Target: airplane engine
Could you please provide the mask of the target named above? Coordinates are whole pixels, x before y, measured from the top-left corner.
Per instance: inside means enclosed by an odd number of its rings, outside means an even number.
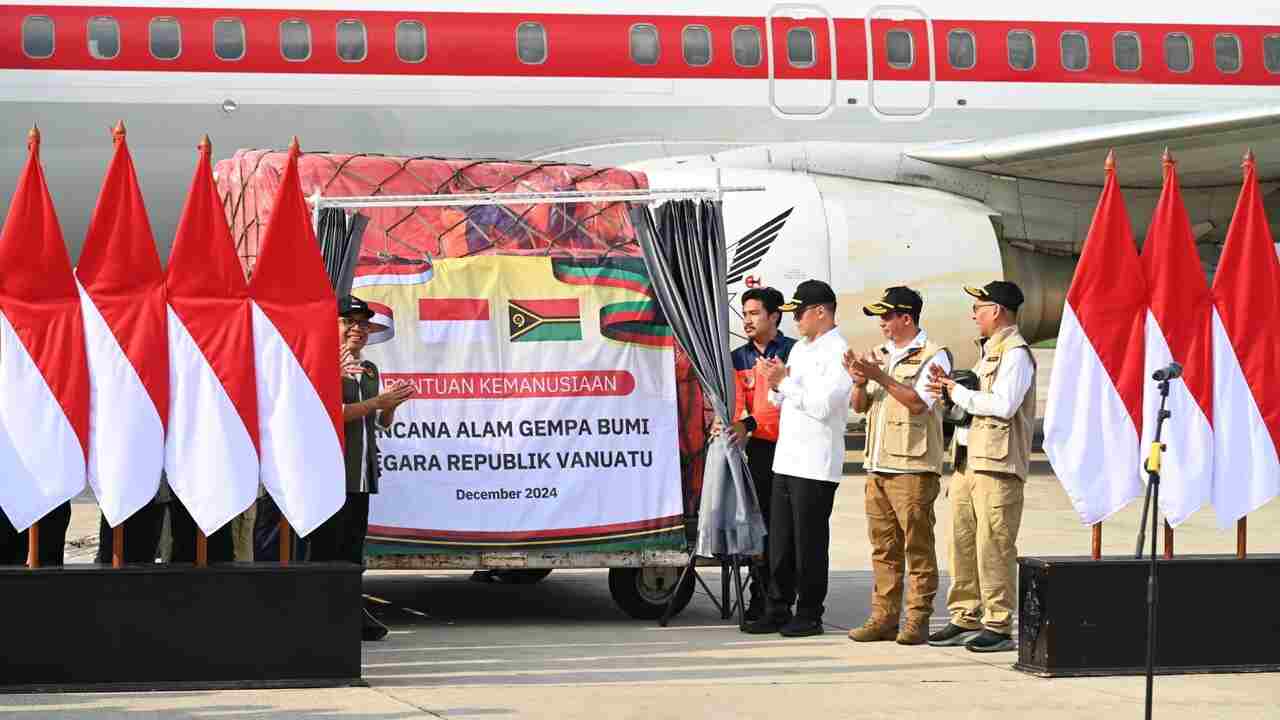
[[[1000,240],[998,214],[984,204],[936,190],[847,178],[783,171],[722,168],[718,179],[723,186],[763,186],[764,192],[727,193],[724,202],[730,300],[735,312],[740,306],[737,298],[750,287],[773,286],[788,296],[802,279],[826,279],[838,293],[838,325],[853,349],[867,349],[883,341],[876,320],[862,315],[862,306],[879,298],[886,287],[907,284],[924,294],[925,306],[921,324],[933,338],[951,348],[958,366],[969,366],[978,358],[971,312],[972,298],[963,292],[963,285],[982,285],[994,279],[1011,279],[1021,286],[1028,299],[1020,314],[1020,326],[1029,341],[1055,337],[1074,261],[1013,247]],[[650,186],[657,188],[708,186],[717,182],[714,169],[649,170]],[[794,335],[790,318],[785,318],[782,330]]]

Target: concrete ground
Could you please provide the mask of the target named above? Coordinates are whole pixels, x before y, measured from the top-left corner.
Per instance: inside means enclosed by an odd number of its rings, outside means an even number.
[[[423,718],[755,718],[1119,718],[1142,717],[1144,684],[1141,677],[1043,680],[1012,671],[1015,653],[976,655],[965,650],[850,643],[843,634],[867,614],[871,582],[860,476],[853,472],[838,491],[832,521],[832,570],[825,636],[801,639],[741,635],[702,594],[667,628],[627,618],[611,603],[604,571],[557,571],[536,586],[471,583],[468,573],[367,573],[364,588],[392,632],[386,641],[363,646],[365,688],[199,692],[0,695],[0,712],[19,718]],[[1280,674],[1164,676],[1156,679],[1156,718],[1253,719],[1280,717]],[[1041,455],[1029,483],[1019,548],[1022,555],[1081,555],[1089,552],[1090,538]],[[1235,551],[1235,529],[1219,531],[1209,510],[1177,529],[1177,553],[1227,553]],[[96,509],[90,500],[75,504],[68,561],[91,560],[96,539]],[[1107,554],[1131,554],[1142,506],[1137,502],[1107,523],[1103,548]],[[1280,552],[1280,501],[1250,517],[1250,552]],[[938,555],[946,558],[949,523],[944,499],[939,499]],[[945,576],[933,619],[935,627],[944,623]],[[1236,632],[1229,624],[1179,629],[1184,632]],[[1041,386],[1047,385],[1051,351],[1041,353]],[[859,463],[862,455],[854,442],[848,461]],[[704,577],[716,589],[719,573],[710,570]],[[74,653],[74,638],[64,639]]]

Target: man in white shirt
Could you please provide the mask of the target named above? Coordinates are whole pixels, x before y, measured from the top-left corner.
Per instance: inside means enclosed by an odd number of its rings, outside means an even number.
[[[870,616],[862,626],[849,631],[850,639],[860,642],[895,640],[904,646],[925,644],[939,580],[934,531],[934,503],[939,494],[944,449],[942,407],[927,386],[934,372],[946,375],[952,371],[949,349],[931,341],[919,325],[924,300],[919,293],[905,286],[890,287],[879,301],[864,307],[864,315],[876,317],[887,342],[863,356],[846,353],[846,366],[854,382],[853,410],[867,415],[865,504],[874,578]],[[904,604],[907,618],[899,623]]]
[[[1017,329],[1017,311],[1024,299],[1021,290],[1012,282],[994,281],[981,288],[964,288],[974,298],[973,317],[982,337],[983,356],[974,369],[980,387],[974,392],[934,369],[929,387],[933,393],[947,393],[956,407],[973,416],[969,427],[956,430],[954,472],[949,492],[953,521],[951,561],[952,585],[948,595],[949,625],[929,637],[930,646],[964,646],[972,652],[992,652],[1013,650],[1012,625],[1016,602],[1016,543],[1023,507],[1023,487],[1029,468],[1036,402],[1035,381],[1036,365],[1029,347]]]
[[[769,536],[770,577],[766,615],[742,628],[745,632],[758,634],[778,632],[789,638],[823,634],[822,616],[828,587],[830,519],[836,489],[843,474],[844,441],[852,382],[841,361],[848,347],[835,325],[836,296],[827,283],[809,279],[799,285],[791,301],[780,308],[793,313],[800,340],[793,347],[785,366],[776,358],[760,360],[770,389],[769,402],[781,407],[778,439],[773,466],[774,475]]]

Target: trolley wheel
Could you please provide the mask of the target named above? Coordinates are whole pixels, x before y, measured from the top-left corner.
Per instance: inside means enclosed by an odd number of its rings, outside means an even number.
[[[495,569],[490,571],[490,575],[493,581],[504,584],[521,585],[529,585],[537,583],[547,577],[553,571],[548,568],[537,568],[533,569]]]
[[[642,567],[638,568],[610,568],[609,573],[609,585],[611,594],[615,602],[624,612],[636,619],[652,620],[661,618],[669,600],[675,595],[672,616],[681,612],[691,601],[695,589],[693,574],[687,574],[679,588],[675,587],[683,567]]]

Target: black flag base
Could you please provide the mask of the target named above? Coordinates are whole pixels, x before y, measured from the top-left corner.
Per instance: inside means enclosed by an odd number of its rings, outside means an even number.
[[[691,554],[688,564],[682,570],[666,608],[659,621],[660,627],[666,627],[672,615],[678,611],[675,606],[685,584],[691,584],[695,582],[700,586],[719,612],[722,620],[730,619],[736,612],[740,628],[745,624],[745,597],[746,585],[741,573],[742,566],[749,563],[750,558],[734,555],[717,557],[721,570],[721,590],[719,600],[697,571],[699,556]]]

